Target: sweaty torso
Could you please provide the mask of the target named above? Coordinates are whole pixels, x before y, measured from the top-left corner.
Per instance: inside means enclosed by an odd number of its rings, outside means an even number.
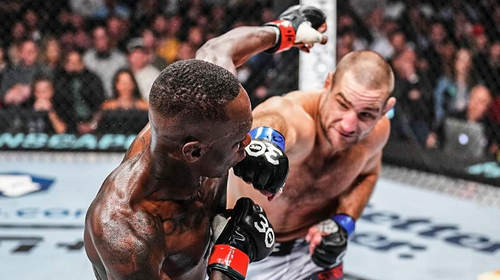
[[[277,241],[285,241],[297,238],[303,238],[310,227],[334,214],[336,209],[338,196],[352,185],[360,174],[369,157],[370,152],[361,142],[350,148],[334,155],[327,154],[324,147],[318,139],[319,129],[315,129],[314,143],[311,150],[303,157],[290,161],[290,169],[288,178],[282,195],[270,202],[250,185],[244,182],[232,174],[229,179],[228,206],[232,206],[239,197],[249,197],[264,208],[270,221],[274,227]],[[312,124],[317,124],[317,111],[320,95],[319,93],[300,93],[306,98],[290,96],[292,100],[301,106],[305,115],[294,117],[306,119]]]
[[[159,272],[158,279],[186,280],[191,279],[205,279],[207,259],[211,245],[211,221],[216,214],[224,209],[225,191],[222,187],[227,179],[205,179],[201,184],[200,192],[194,197],[187,200],[161,200],[135,199],[136,193],[144,189],[148,179],[147,163],[140,152],[135,151],[132,146],[131,152],[126,155],[131,158],[125,161],[107,178],[97,196],[88,211],[84,237],[87,254],[93,265],[97,279],[113,278],[107,274],[106,265],[117,263],[131,269],[138,264],[133,261],[134,257],[151,258],[154,254],[135,247],[133,242],[128,242],[127,235],[137,236],[141,240],[146,240],[152,250],[160,254],[160,265],[149,269]],[[106,251],[118,244],[125,244],[124,256],[106,255]],[[143,279],[139,275],[130,279]]]

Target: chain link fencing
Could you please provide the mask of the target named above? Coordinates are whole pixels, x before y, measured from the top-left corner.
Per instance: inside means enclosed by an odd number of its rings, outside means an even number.
[[[0,13],[4,16],[0,29],[0,150],[92,152],[123,152],[147,121],[148,92],[155,78],[164,67],[178,60],[193,58],[197,49],[205,42],[237,26],[247,25],[256,26],[271,21],[288,6],[298,4],[298,0],[279,1],[205,0],[180,1],[170,0],[70,0],[48,1],[21,0],[17,1],[0,1]],[[398,101],[396,107],[390,111],[392,130],[384,161],[390,164],[416,168],[497,186],[500,175],[500,168],[496,162],[500,155],[500,2],[492,0],[471,1],[351,0],[337,2],[337,35],[336,41],[337,61],[351,51],[365,49],[375,50],[391,63],[396,77],[394,95]],[[275,55],[263,53],[253,57],[238,70],[238,78],[246,89],[254,107],[267,98],[297,89],[299,61],[297,49]]]

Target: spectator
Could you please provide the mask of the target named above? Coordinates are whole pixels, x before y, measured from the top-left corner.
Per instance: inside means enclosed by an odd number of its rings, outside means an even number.
[[[397,30],[390,34],[389,38],[390,44],[393,50],[393,54],[391,54],[395,57],[398,56],[402,53],[409,47],[408,44],[405,33],[401,30]]]
[[[417,66],[417,56],[414,50],[407,48],[393,59],[392,63],[395,74],[395,86],[393,94],[398,100],[398,104],[396,108],[396,114],[392,121],[394,126],[394,134],[401,139],[415,141],[423,146],[427,139],[432,121],[432,99],[430,91],[427,87],[429,83],[425,81],[424,77],[419,72]]]
[[[452,76],[445,75],[439,78],[434,94],[435,114],[435,121],[434,128],[440,127],[446,115],[452,113],[454,114],[463,112],[466,108],[470,91],[473,86],[472,67],[472,59],[470,51],[462,48],[456,54],[453,72]]]
[[[355,34],[352,29],[348,28],[343,29],[345,30],[340,30],[338,34],[337,45],[337,60],[335,61],[340,61],[341,57],[342,58],[349,53],[355,50],[355,45],[354,43],[356,39]]]
[[[126,41],[128,34],[129,24],[128,20],[114,16],[107,18],[107,32],[109,40],[109,45],[111,49],[115,49],[124,50],[126,49]]]
[[[149,97],[149,93],[154,82],[160,73],[160,71],[148,62],[148,55],[144,44],[142,38],[134,38],[129,42],[127,46],[128,54],[128,59],[131,70],[138,85],[138,88],[141,93],[143,99],[148,101]]]
[[[151,26],[151,21],[161,8],[159,0],[140,0],[137,4],[133,18],[132,25],[131,23],[132,28],[137,28],[135,29],[140,30]]]
[[[197,26],[194,26],[189,29],[188,34],[187,42],[196,50],[200,48],[203,44],[205,41],[202,28],[201,28]]]
[[[188,59],[191,59],[195,57],[196,50],[188,43],[187,42],[183,42],[180,46],[178,51],[176,54],[176,61]]]
[[[176,61],[177,53],[180,47],[181,43],[178,39],[182,24],[182,18],[178,16],[171,17],[167,24],[168,24],[168,32],[160,33],[162,29],[158,27],[163,25],[163,21],[167,19],[163,17],[165,16],[158,15],[155,20],[153,24],[155,35],[162,39],[158,47],[157,54],[168,62],[169,64]]]
[[[84,61],[87,68],[98,75],[101,79],[103,83],[105,91],[105,96],[109,98],[112,94],[112,80],[113,76],[118,70],[127,66],[127,59],[125,55],[119,51],[114,49],[111,49],[109,43],[109,38],[106,30],[103,26],[98,26],[93,31],[94,48],[86,52],[84,56]]]
[[[145,100],[141,98],[141,95],[139,91],[138,85],[131,71],[127,69],[123,69],[118,71],[115,75],[113,79],[113,95],[112,99],[106,101],[102,104],[101,109],[106,110],[115,110],[119,109],[126,110],[131,109],[144,110],[148,110],[148,104]]]
[[[145,28],[142,32],[142,39],[145,46],[145,51],[147,54],[149,63],[155,67],[160,71],[167,67],[168,65],[167,61],[161,57],[157,55],[156,51],[157,47],[157,43],[158,41],[154,35],[154,34],[151,29],[150,29]]]
[[[13,24],[13,25],[11,29],[11,40],[10,45],[8,49],[8,55],[12,65],[17,65],[19,64],[21,59],[20,55],[23,43],[27,38],[25,25],[22,21],[18,21]]]
[[[69,0],[69,4],[73,12],[77,13],[85,17],[89,17],[91,18],[95,16],[98,10],[100,10],[104,5],[104,0]]]
[[[82,50],[85,50],[91,47],[92,43],[92,40],[87,31],[85,19],[80,15],[75,13],[71,15],[71,25],[74,30],[73,34],[73,38],[74,46],[75,47]]]
[[[119,1],[115,0],[104,0],[104,4],[99,7],[94,15],[95,18],[101,20],[106,18],[112,15],[114,15],[125,18],[129,18],[131,13],[130,8],[127,6],[121,3],[116,3]]]
[[[21,59],[19,65],[13,67],[7,71],[1,85],[1,94],[5,105],[14,106],[19,106],[25,104],[31,96],[31,92],[30,85],[36,73],[44,72],[43,68],[37,64],[39,53],[37,45],[33,40],[27,40],[23,42],[20,55]]]
[[[484,60],[484,64],[480,65],[475,65],[475,69],[474,73],[477,74],[477,70],[481,74],[479,78],[481,82],[485,84],[491,90],[494,97],[500,97],[500,39],[491,44],[489,51],[489,56]]]
[[[61,59],[62,59],[61,48],[59,41],[55,38],[50,38],[45,41],[44,48],[42,56],[42,63],[46,66],[48,71],[53,74],[55,70],[56,71],[59,70]]]
[[[79,133],[83,134],[90,132],[90,122],[95,113],[98,111],[104,99],[104,90],[101,81],[97,75],[86,69],[82,56],[78,51],[70,51],[65,59],[63,71],[56,81],[56,98],[58,106],[56,109],[58,113],[68,126],[67,130],[73,133]]]
[[[487,119],[486,115],[488,108],[491,103],[492,99],[489,89],[481,85],[479,85],[474,87],[471,91],[468,101],[467,107],[465,111],[452,113],[445,118],[450,118],[462,120],[465,122],[480,123],[485,127],[489,127],[488,119]],[[427,141],[427,148],[434,148],[439,146],[446,140],[444,136],[444,129],[441,125],[438,129],[436,133],[432,133],[429,137]],[[487,138],[491,146],[494,142],[493,136],[490,130],[485,130],[485,138]]]
[[[441,63],[441,67],[442,75],[451,76],[453,75],[454,71],[457,48],[455,44],[451,38],[447,38],[443,40],[443,41],[438,47],[439,60]]]
[[[392,34],[397,31],[399,27],[395,21],[389,20],[385,20],[383,25],[383,29],[379,31],[371,44],[370,43],[369,49],[378,53],[386,59],[391,59],[394,55],[394,50],[389,40],[388,34]]]
[[[40,24],[38,15],[33,9],[29,9],[25,11],[24,16],[24,21],[28,38],[38,41],[42,38],[42,33],[40,29]]]
[[[428,20],[420,8],[416,6],[409,6],[407,12],[407,16],[406,13],[401,21],[402,25],[406,22],[408,22],[410,26],[401,25],[405,26],[405,30],[408,35],[408,39],[416,44],[416,51],[420,52],[429,48],[430,42],[428,36],[429,24]]]
[[[34,78],[33,85],[33,104],[32,109],[35,111],[43,111],[47,113],[49,123],[45,123],[43,118],[41,121],[37,120],[38,122],[35,127],[36,127],[36,131],[29,131],[31,132],[53,134],[54,132],[58,134],[63,133],[67,130],[67,126],[65,122],[59,117],[55,109],[56,105],[54,102],[54,86],[52,80],[47,76],[42,75]],[[31,124],[30,127],[34,127]]]
[[[441,57],[438,51],[439,51],[440,47],[444,42],[449,37],[447,32],[443,23],[438,21],[434,21],[436,22],[431,23],[430,28],[429,41],[430,43],[427,49],[422,50],[422,57],[427,60],[426,62],[429,66],[429,71],[433,77],[439,77],[443,75],[443,71]]]

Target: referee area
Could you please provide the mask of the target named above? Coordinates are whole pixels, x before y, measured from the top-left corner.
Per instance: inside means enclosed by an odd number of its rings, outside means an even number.
[[[378,52],[391,63],[395,73],[397,106],[387,115],[391,120],[391,135],[384,153],[382,172],[369,202],[349,239],[344,264],[345,280],[500,280],[500,4],[499,0],[423,1],[401,0],[304,0],[299,2],[320,7],[327,15],[329,41],[326,46],[316,45],[309,54],[293,50],[275,55],[267,54],[257,55],[238,69],[238,78],[249,94],[253,108],[268,98],[298,89],[304,90],[322,87],[325,77],[339,59],[351,51],[368,48]],[[5,25],[0,29],[0,88],[0,279],[87,280],[96,279],[83,246],[83,233],[86,211],[105,179],[121,162],[127,148],[147,121],[147,88],[152,84],[150,77],[167,65],[179,60],[193,58],[197,49],[206,41],[240,25],[259,25],[272,20],[290,5],[299,4],[298,0],[275,1],[269,0],[142,0],[134,1],[76,0],[50,1],[20,0],[15,3],[0,0],[0,9],[7,17]],[[106,100],[121,100],[115,75],[124,67],[135,81],[136,102],[146,107],[104,109]],[[104,68],[89,58],[99,39],[99,27],[111,47],[120,57]],[[26,39],[35,43],[36,63],[27,66],[21,53]],[[95,78],[82,78],[68,69],[71,54]],[[39,73],[52,92],[52,98],[39,100],[35,92]],[[10,101],[9,93],[19,83],[31,90],[24,101]],[[32,73],[8,74],[11,69],[34,67]],[[482,99],[472,99],[478,91],[487,92]],[[144,66],[135,60],[145,59]],[[477,110],[478,118],[470,117]]]

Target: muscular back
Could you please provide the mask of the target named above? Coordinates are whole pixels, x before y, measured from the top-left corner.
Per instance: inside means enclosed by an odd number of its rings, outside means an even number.
[[[148,160],[144,152],[149,143],[150,133],[147,126],[136,140],[125,157],[124,162],[108,176],[88,211],[84,236],[87,254],[94,267],[97,279],[205,279],[207,257],[209,252],[211,235],[210,222],[214,215],[224,207],[226,179],[207,179],[202,182],[203,186],[197,196],[188,200],[156,200],[144,195],[149,179]]]
[[[240,197],[246,196],[251,198],[264,208],[275,229],[277,240],[284,241],[305,236],[309,227],[331,216],[337,209],[339,196],[348,191],[364,175],[379,167],[376,163],[380,161],[380,147],[379,142],[383,142],[388,132],[388,120],[384,118],[379,122],[369,136],[356,145],[339,153],[331,154],[320,139],[320,128],[318,112],[321,92],[294,92],[270,102],[278,103],[262,110],[273,110],[273,107],[280,108],[280,112],[287,121],[287,126],[292,126],[302,131],[291,137],[301,137],[306,139],[292,139],[293,147],[287,151],[290,161],[290,172],[282,195],[270,202],[257,191],[234,175],[230,176],[228,195],[228,206],[232,205]],[[289,121],[300,123],[294,124]]]

